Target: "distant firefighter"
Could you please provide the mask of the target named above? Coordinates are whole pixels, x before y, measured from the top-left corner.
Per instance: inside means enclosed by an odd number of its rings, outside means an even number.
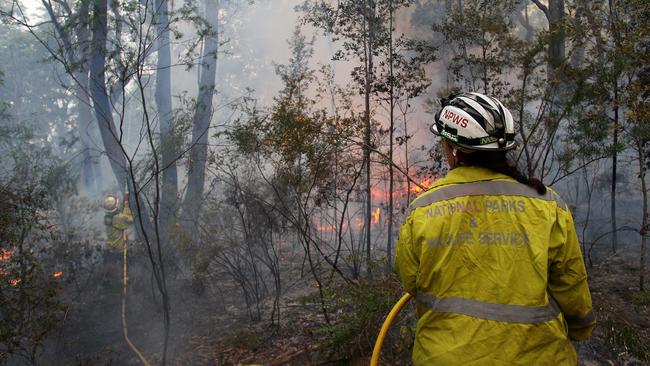
[[[123,250],[125,242],[128,239],[126,234],[128,229],[133,225],[133,217],[128,202],[128,193],[126,193],[122,202],[121,203],[117,195],[110,194],[105,197],[103,206],[105,211],[104,221],[106,228],[106,241],[107,249],[114,252],[119,252]]]

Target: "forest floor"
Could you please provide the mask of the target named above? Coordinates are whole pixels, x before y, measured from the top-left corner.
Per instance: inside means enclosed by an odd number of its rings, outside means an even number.
[[[589,341],[575,344],[583,366],[613,365],[650,365],[650,299],[639,297],[638,280],[638,256],[629,255],[603,255],[589,268],[591,289],[598,325]],[[339,359],[330,352],[324,352],[322,328],[323,316],[317,303],[304,301],[316,296],[300,296],[290,297],[283,305],[284,319],[280,328],[270,328],[261,324],[251,325],[206,343],[198,342],[194,349],[194,356],[202,355],[199,364],[226,366],[243,365],[264,365],[269,366],[292,365],[368,365],[371,350],[366,346],[368,354],[360,354],[352,358]]]
[[[590,285],[594,307],[598,323],[590,340],[577,345],[583,364],[588,366],[597,365],[650,365],[650,298],[647,288],[643,294],[639,293],[639,261],[638,256],[629,253],[604,256],[589,269]]]
[[[309,272],[301,274],[298,266],[284,274],[296,282],[285,281],[285,293],[282,300],[280,326],[271,326],[269,308],[261,309],[262,320],[251,321],[242,300],[241,291],[224,273],[215,273],[203,295],[195,297],[188,283],[179,282],[174,292],[174,322],[170,345],[171,364],[231,366],[240,365],[367,365],[379,324],[375,324],[365,329],[365,335],[350,334],[350,347],[335,348],[328,341],[326,328],[317,289]],[[650,365],[650,296],[647,289],[643,298],[638,291],[638,256],[622,248],[619,255],[599,254],[589,269],[589,279],[598,325],[591,340],[576,345],[583,366],[611,365]],[[114,272],[96,273],[89,277],[87,289],[81,290],[65,326],[59,331],[45,356],[52,364],[79,365],[139,365],[123,339],[119,310],[121,289]],[[155,365],[159,360],[162,329],[160,325],[162,314],[154,304],[160,301],[153,298],[150,279],[133,273],[129,294],[129,333],[132,340]],[[382,365],[408,365],[408,341],[401,340],[403,327],[396,325],[392,337],[407,344]],[[330,315],[333,323],[351,321],[343,315],[357,313],[337,308]],[[406,308],[400,323],[408,327],[414,324],[413,308]],[[383,291],[398,296],[400,289],[395,283],[382,283]],[[386,346],[384,354],[395,349]],[[392,305],[393,299],[383,296]],[[383,312],[373,319],[383,318]],[[354,295],[347,295],[354,302]]]

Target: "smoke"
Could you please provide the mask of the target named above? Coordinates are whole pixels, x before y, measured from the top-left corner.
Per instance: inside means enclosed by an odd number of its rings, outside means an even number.
[[[190,238],[180,238],[170,250],[173,258],[192,252],[192,260],[208,258],[207,263],[178,261],[168,269],[172,316],[170,359],[176,361],[202,352],[212,339],[240,328],[247,320],[245,311],[259,305],[254,302],[274,292],[266,282],[273,271],[262,264],[249,270],[248,255],[258,258],[270,253],[291,258],[302,250],[294,236],[284,237],[258,253],[234,247],[238,244],[254,242],[257,238],[242,240],[244,229],[259,230],[274,224],[284,231],[288,223],[248,222],[263,217],[259,206],[239,201],[245,192],[232,193],[221,174],[228,173],[224,155],[230,147],[220,133],[229,130],[240,115],[244,98],[254,98],[259,106],[267,109],[284,86],[275,66],[288,63],[291,53],[288,43],[302,14],[294,9],[304,0],[260,0],[255,2],[222,0],[222,9],[216,15],[220,21],[216,95],[209,139],[211,165],[204,221],[196,237],[213,240],[213,248],[192,248]],[[16,122],[25,121],[34,132],[16,145],[32,152],[43,146],[67,167],[53,185],[59,187],[72,178],[75,187],[59,194],[47,211],[63,238],[47,248],[64,285],[60,296],[70,306],[65,319],[46,344],[42,359],[55,364],[133,363],[134,355],[124,342],[121,315],[123,280],[122,254],[106,251],[104,215],[100,203],[106,194],[120,192],[94,121],[81,121],[77,111],[80,101],[71,94],[71,84],[62,68],[47,60],[48,56],[28,33],[3,27],[0,58],[5,82],[0,88],[0,99],[9,103]],[[411,101],[410,113],[398,116],[396,136],[409,143],[409,175],[423,177],[417,180],[426,187],[433,183],[433,177],[420,173],[419,168],[433,167],[434,172],[442,172],[435,139],[428,130],[438,93],[448,88],[454,77],[448,70],[450,59],[439,35],[432,32],[430,23],[443,20],[444,3],[438,2],[419,2],[397,14],[396,33],[427,40],[439,47],[438,60],[425,68],[432,85],[420,96]],[[558,183],[555,187],[572,208],[580,239],[595,257],[607,255],[610,238],[609,209],[610,163],[604,160]],[[129,247],[126,318],[130,339],[154,363],[159,362],[163,332],[160,296],[154,284],[149,254],[141,244]],[[195,26],[190,20],[177,23],[178,37],[172,41],[172,107],[178,120],[179,146],[187,146],[198,88],[199,68],[195,62],[186,63],[188,48],[201,42]],[[126,90],[125,104],[115,103],[116,115],[125,107],[123,139],[128,155],[137,155],[136,168],[140,178],[151,165],[151,153],[143,143],[142,104],[132,83]],[[333,53],[343,45],[306,24],[301,30],[308,38],[315,37],[310,68],[329,67],[337,87],[358,89],[350,77],[355,61],[332,61]],[[633,156],[625,155],[619,179],[619,228],[639,228],[642,204],[636,198],[639,189]],[[374,249],[381,252],[387,239],[387,178],[380,172],[371,193],[374,202],[372,222]],[[362,243],[362,196],[355,197],[343,224],[352,246]],[[318,239],[334,244],[339,220],[331,220],[332,209],[314,220]],[[399,177],[395,190],[397,222],[409,199],[423,191]],[[639,233],[627,229],[619,233],[620,251],[636,247]],[[385,132],[389,119],[386,107],[375,101],[374,119]],[[24,1],[31,19],[46,19],[38,0]],[[185,154],[176,161],[181,187],[187,182],[186,172],[191,163]],[[251,291],[242,290],[232,277],[235,270],[242,271],[241,282],[263,280],[251,286]],[[541,15],[530,5],[528,10],[533,28],[542,28]],[[406,143],[397,146],[395,163],[404,166]],[[333,114],[330,98],[320,98],[317,107]],[[352,108],[358,114],[362,109],[362,97],[356,93],[352,98]],[[238,214],[246,210],[255,211],[246,223],[237,224]],[[227,162],[248,173],[236,178],[249,179],[257,170],[246,171],[237,162]],[[153,72],[147,78],[147,98],[152,98]],[[85,156],[79,140],[87,137],[89,154]],[[265,182],[248,182],[255,194]],[[79,169],[90,155],[92,170]],[[300,260],[288,270],[297,277]],[[15,167],[3,159],[3,173]],[[517,75],[508,75],[504,80],[517,83]],[[406,117],[410,139],[403,136]],[[532,103],[528,107],[533,115],[539,104]],[[154,122],[154,139],[160,139]],[[177,1],[172,7],[179,9],[184,5]],[[523,27],[514,31],[523,38]],[[151,191],[151,182],[142,192]]]

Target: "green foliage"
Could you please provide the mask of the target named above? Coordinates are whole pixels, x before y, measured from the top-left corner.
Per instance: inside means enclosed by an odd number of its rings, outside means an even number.
[[[344,146],[353,145],[352,138],[359,132],[358,119],[339,116],[329,116],[325,111],[315,108],[319,101],[309,94],[309,90],[315,80],[314,73],[309,67],[309,60],[313,52],[312,43],[296,30],[290,43],[292,51],[289,64],[276,66],[276,72],[284,82],[284,87],[274,99],[274,104],[268,109],[259,108],[253,98],[246,98],[240,107],[243,117],[234,123],[234,127],[227,136],[235,145],[241,154],[250,158],[263,159],[272,165],[277,182],[289,187],[299,197],[310,194],[315,186],[325,187],[337,174],[342,177],[347,169],[344,161]],[[325,98],[321,94],[317,98]]]
[[[642,291],[641,291],[634,296],[634,304],[638,307],[649,305],[650,305],[650,289],[646,289]]]
[[[323,326],[319,331],[325,337],[325,351],[333,356],[342,357],[349,359],[359,355],[370,355],[382,324],[392,308],[402,295],[402,287],[394,274],[389,273],[369,281],[362,281],[352,285],[341,286],[328,289],[329,312],[336,315],[336,322],[330,325]],[[405,307],[393,324],[382,348],[382,359],[392,365],[399,365],[408,364],[413,341],[415,321],[413,308]]]
[[[450,58],[449,69],[456,82],[463,84],[464,88],[474,91],[480,91],[486,94],[498,97],[506,95],[510,82],[507,77],[510,70],[516,66],[517,55],[524,46],[524,42],[518,39],[512,32],[513,26],[512,19],[508,16],[514,9],[514,1],[502,1],[494,2],[487,6],[480,0],[468,0],[463,3],[463,8],[454,7],[446,18],[440,22],[433,25],[433,30],[441,35],[446,51],[452,54]]]

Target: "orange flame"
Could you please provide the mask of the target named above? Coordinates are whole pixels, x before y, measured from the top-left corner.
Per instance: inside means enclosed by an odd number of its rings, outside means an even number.
[[[415,185],[411,188],[412,193],[417,194],[418,194],[429,188],[434,181],[432,180],[434,179],[427,178],[418,183],[421,186]]]
[[[57,271],[59,272],[55,272],[53,275],[54,278],[60,278],[63,274],[63,272],[61,271]]]
[[[12,279],[8,280],[8,282],[10,285],[15,287],[16,286],[22,282],[23,281],[19,278],[14,278],[16,279]]]
[[[375,224],[379,223],[380,214],[381,214],[380,208],[376,208],[376,209],[373,214],[373,223]]]
[[[14,255],[15,250],[13,249],[9,250],[7,249],[0,249],[0,261],[7,261],[11,260],[13,253]]]
[[[323,226],[319,226],[321,225],[317,226],[316,227],[316,231],[320,232],[327,231],[332,231],[336,230],[336,226],[335,225]]]

